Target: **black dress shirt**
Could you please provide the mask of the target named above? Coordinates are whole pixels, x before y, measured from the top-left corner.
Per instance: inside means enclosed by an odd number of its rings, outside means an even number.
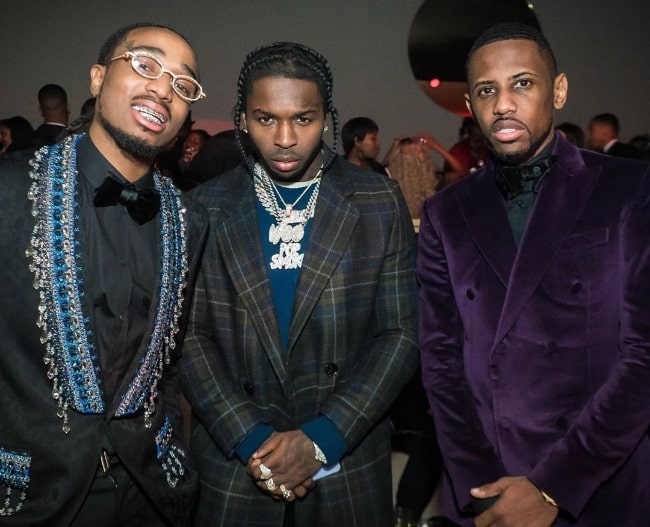
[[[528,180],[522,182],[522,190],[520,194],[511,200],[504,199],[504,203],[510,224],[512,228],[515,242],[518,247],[519,245],[527,224],[534,205],[535,200],[545,174],[543,174],[538,180]],[[533,166],[542,159],[551,155],[556,140],[552,139],[554,140],[539,154],[529,161],[526,165]],[[501,167],[499,161],[495,161],[495,169],[500,171]]]
[[[92,305],[91,323],[105,401],[109,404],[125,377],[132,378],[139,364],[134,358],[144,339],[149,339],[152,326],[149,322],[151,309],[154,302],[159,270],[159,213],[150,221],[141,225],[131,218],[123,205],[95,207],[93,201],[95,191],[107,177],[112,176],[126,183],[125,179],[100,153],[87,135],[78,143],[77,166],[79,173],[79,201],[81,220],[81,250],[86,282],[83,289],[87,298],[85,305]],[[153,172],[134,182],[137,188],[154,188]]]

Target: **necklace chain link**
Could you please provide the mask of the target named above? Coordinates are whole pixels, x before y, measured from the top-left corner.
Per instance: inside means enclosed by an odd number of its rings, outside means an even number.
[[[277,224],[271,226],[269,230],[269,240],[272,244],[276,244],[280,241],[298,243],[303,239],[306,224],[314,215],[320,187],[323,165],[319,169],[316,175],[308,184],[293,203],[289,204],[285,201],[277,186],[260,163],[255,163],[254,168],[254,181],[256,194],[261,204],[268,213],[275,218]],[[296,211],[295,207],[311,188],[313,190],[304,210]],[[282,203],[283,208],[279,205],[277,196]]]

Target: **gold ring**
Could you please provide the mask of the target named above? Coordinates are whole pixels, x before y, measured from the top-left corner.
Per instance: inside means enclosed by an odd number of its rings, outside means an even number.
[[[285,500],[289,501],[292,497],[292,491],[286,489],[285,484],[284,486],[283,484],[279,487]]]
[[[277,487],[275,483],[272,478],[273,477],[269,477],[265,482],[267,489],[272,492],[276,490]]]
[[[266,466],[262,463],[260,463],[259,467],[261,474],[260,480],[268,480],[272,475],[272,471]]]

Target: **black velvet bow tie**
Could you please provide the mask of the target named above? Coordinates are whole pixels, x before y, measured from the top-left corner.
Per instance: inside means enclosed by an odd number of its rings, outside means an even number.
[[[141,225],[154,218],[160,207],[160,197],[158,192],[154,189],[145,189],[139,190],[131,183],[124,184],[117,180],[111,177],[107,177],[99,188],[96,190],[93,202],[96,207],[112,206],[119,203],[125,206],[128,212],[135,221]]]
[[[538,192],[539,186],[542,178],[550,168],[555,160],[555,156],[548,156],[538,161],[532,165],[516,166],[503,166],[498,169],[496,173],[496,183],[504,199],[509,200],[513,199],[521,193],[525,182],[530,181],[534,181],[533,191]]]

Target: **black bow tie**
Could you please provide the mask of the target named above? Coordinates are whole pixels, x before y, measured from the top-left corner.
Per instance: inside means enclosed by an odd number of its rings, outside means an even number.
[[[525,182],[530,181],[534,181],[533,191],[538,192],[542,177],[547,173],[555,160],[555,156],[548,156],[538,161],[532,165],[516,166],[503,166],[496,170],[496,183],[504,199],[509,200],[513,199],[521,193]]]
[[[119,203],[125,206],[128,212],[135,221],[141,225],[152,219],[156,214],[160,207],[160,196],[156,189],[145,189],[139,190],[131,183],[124,184],[112,177],[107,177],[99,188],[96,190],[93,202],[96,207],[112,206]]]

